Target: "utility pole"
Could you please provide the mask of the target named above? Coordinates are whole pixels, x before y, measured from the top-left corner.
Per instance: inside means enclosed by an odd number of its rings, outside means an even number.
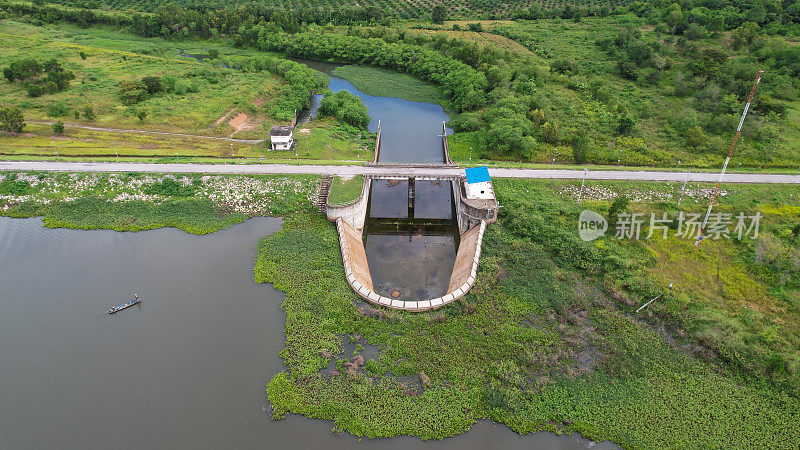
[[[577,202],[579,204],[581,200],[584,187],[585,180],[588,170],[588,166],[586,166],[584,172],[582,180],[581,188],[580,189],[579,196]]]
[[[763,70],[759,69],[756,75],[756,79],[753,85],[747,101],[742,115],[726,158],[712,197],[702,224],[695,242],[695,248],[697,249],[700,242],[705,238],[704,233],[707,222],[720,189],[722,180],[724,176],[735,146],[740,135],[741,129],[761,78]]]
[[[664,294],[662,293],[652,299],[637,309],[636,312],[637,313],[648,306],[655,301],[662,297]],[[670,282],[669,287],[668,289],[671,290],[673,286],[673,282]]]
[[[689,178],[689,171],[687,168],[686,178],[681,190],[681,192],[678,203],[677,205],[680,206],[684,194],[685,188],[688,182]]]

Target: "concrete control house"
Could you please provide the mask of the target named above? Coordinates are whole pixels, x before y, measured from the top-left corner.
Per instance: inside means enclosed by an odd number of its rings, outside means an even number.
[[[269,132],[270,140],[270,150],[291,150],[294,146],[296,142],[293,138],[293,126],[273,126]]]
[[[481,167],[469,168],[465,169],[466,181],[465,190],[466,198],[468,199],[483,200],[494,200],[495,198],[487,166],[483,166]]]

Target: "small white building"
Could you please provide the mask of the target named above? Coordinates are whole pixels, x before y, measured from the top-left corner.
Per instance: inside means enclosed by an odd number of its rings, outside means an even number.
[[[270,140],[270,150],[289,150],[293,148],[295,144],[295,140],[293,138],[293,126],[273,126],[269,132]]]
[[[495,198],[491,181],[488,170],[488,167],[482,166],[483,167],[469,168],[465,169],[466,178],[465,193],[467,199],[482,200],[494,200]]]

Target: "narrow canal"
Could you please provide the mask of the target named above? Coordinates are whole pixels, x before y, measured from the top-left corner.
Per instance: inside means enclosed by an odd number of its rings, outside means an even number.
[[[263,389],[268,379],[285,369],[278,355],[283,345],[285,316],[279,308],[284,295],[270,286],[252,282],[254,248],[259,238],[280,229],[281,219],[257,218],[208,236],[193,236],[171,228],[129,234],[103,230],[87,231],[42,228],[40,219],[15,219],[0,217],[0,410],[0,448],[184,448],[207,449],[230,448],[421,449],[547,448],[584,449],[592,444],[575,435],[561,438],[547,432],[521,438],[504,426],[482,421],[466,434],[442,441],[427,443],[415,438],[360,441],[352,435],[331,433],[331,423],[291,415],[282,421],[271,421]],[[136,291],[144,302],[115,316],[101,316],[108,307],[119,303]]]

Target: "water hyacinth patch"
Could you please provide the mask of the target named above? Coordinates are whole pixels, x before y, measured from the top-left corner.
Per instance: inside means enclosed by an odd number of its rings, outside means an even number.
[[[310,209],[319,184],[318,176],[249,176],[117,173],[106,174],[88,173],[22,173],[7,172],[0,174],[0,187],[9,187],[0,191],[0,214],[16,217],[44,216],[46,224],[52,225],[57,222],[47,220],[48,214],[58,211],[60,216],[69,215],[69,204],[75,209],[84,208],[90,203],[104,210],[109,217],[90,226],[81,220],[72,224],[79,228],[108,228],[127,230],[149,229],[172,224],[188,231],[189,228],[207,233],[231,224],[228,216],[237,216],[236,222],[252,216],[278,216]],[[212,221],[200,228],[184,227],[173,211],[188,206],[183,211],[199,220],[199,216],[218,219],[218,225],[212,225]],[[163,220],[145,221],[134,216],[125,220],[113,219],[115,208],[119,211],[134,209],[138,215],[158,210]],[[71,227],[71,219],[57,221],[58,226]],[[165,223],[167,215],[173,217]]]

